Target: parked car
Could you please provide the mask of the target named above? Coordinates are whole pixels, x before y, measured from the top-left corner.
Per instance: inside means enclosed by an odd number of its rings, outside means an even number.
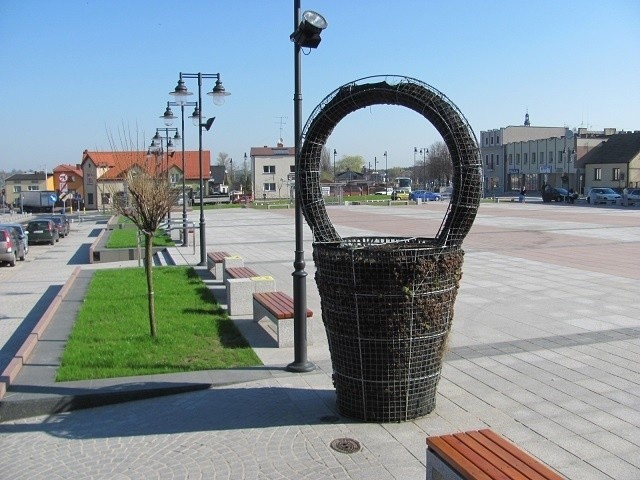
[[[574,192],[570,192],[563,188],[546,186],[542,192],[542,198],[543,202],[567,202],[574,203],[577,198],[578,198],[578,194]]]
[[[30,246],[39,243],[48,243],[52,245],[59,241],[59,234],[58,229],[53,220],[46,218],[29,221],[26,228],[28,233],[28,239]]]
[[[410,192],[403,190],[394,190],[391,195],[391,199],[394,200],[408,200],[410,195]]]
[[[17,231],[10,227],[0,227],[0,263],[8,263],[11,267],[15,266],[17,259],[24,261],[25,257],[25,252],[22,243],[18,237]]]
[[[634,205],[640,203],[640,188],[625,188],[623,191],[623,200],[629,205]]]
[[[69,234],[70,230],[70,223],[68,219],[65,215],[53,215],[47,218],[53,220],[56,225],[58,229],[59,235],[60,238],[64,238]]]
[[[619,202],[622,198],[620,194],[616,193],[613,189],[609,188],[603,188],[599,187],[597,188],[591,188],[587,194],[587,203],[592,204],[604,203],[605,204],[615,204]]]
[[[441,194],[435,192],[423,190],[417,190],[419,191],[414,191],[410,193],[409,198],[411,200],[416,200],[421,199],[423,202],[428,201],[438,201],[442,200]]]
[[[374,194],[377,195],[390,195],[393,193],[393,189],[392,187],[388,187],[375,191]]]
[[[0,224],[0,228],[3,227],[8,227],[12,228],[17,231],[18,237],[22,244],[26,255],[28,252],[28,233],[23,225],[15,223],[11,223],[9,224]]]

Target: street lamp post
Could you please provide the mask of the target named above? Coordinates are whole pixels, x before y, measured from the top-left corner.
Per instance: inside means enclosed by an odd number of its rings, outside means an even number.
[[[167,179],[171,184],[169,158],[172,157],[175,152],[175,145],[181,143],[182,139],[177,128],[164,127],[162,128],[157,128],[150,147],[149,148],[150,153],[156,154],[156,157],[164,157]],[[172,139],[169,136],[169,132],[176,132]],[[170,220],[170,207],[167,215],[167,219]],[[164,132],[164,139],[160,134],[160,132]],[[166,145],[166,150],[164,146],[164,145]]]
[[[334,185],[336,182],[336,161],[337,151],[334,147],[333,156],[333,179]]]
[[[385,188],[388,181],[388,160],[387,151],[385,151],[383,155],[384,155],[385,159]]]
[[[429,154],[428,148],[424,147],[419,150],[419,152],[422,156],[423,162],[423,178],[425,191],[427,188],[427,182],[426,163],[426,159],[428,152]],[[414,148],[414,152],[417,151],[417,148]]]
[[[200,205],[199,211],[200,215],[199,219],[200,241],[200,259],[199,266],[204,266],[207,264],[206,259],[206,243],[205,222],[203,204],[203,196],[204,184],[202,166],[202,127],[209,131],[216,117],[211,117],[203,123],[202,108],[202,79],[216,79],[215,85],[212,91],[207,94],[212,96],[215,105],[223,105],[226,96],[231,94],[225,90],[220,79],[220,74],[188,73],[180,72],[178,83],[173,92],[170,92],[174,97],[176,103],[182,105],[186,103],[188,96],[193,95],[187,89],[184,83],[184,78],[190,79],[197,78],[198,84],[198,98],[197,105],[191,117],[195,125],[198,125],[199,141],[199,185],[200,189],[199,196]]]
[[[307,308],[306,289],[306,277],[304,256],[302,207],[300,202],[301,194],[299,190],[301,182],[296,178],[295,186],[296,190],[295,201],[295,253],[293,279],[294,313],[294,362],[287,366],[287,371],[298,372],[310,372],[316,367],[307,359],[307,323],[306,312]],[[299,173],[301,144],[302,124],[301,67],[301,51],[302,47],[317,48],[321,40],[320,33],[326,28],[327,23],[323,17],[314,11],[305,11],[302,18],[300,12],[300,0],[294,0],[294,32],[290,35],[290,39],[294,44],[294,115],[295,155],[296,177]]]
[[[183,242],[183,246],[188,246],[187,219],[187,211],[186,188],[185,180],[186,174],[185,146],[184,137],[184,106],[197,106],[197,102],[185,102],[181,104],[176,102],[168,101],[164,115],[159,118],[163,118],[163,119],[166,126],[171,126],[175,117],[170,107],[173,106],[180,106],[181,110],[181,134],[183,139],[181,151],[182,155],[182,211],[183,229],[182,234]]]

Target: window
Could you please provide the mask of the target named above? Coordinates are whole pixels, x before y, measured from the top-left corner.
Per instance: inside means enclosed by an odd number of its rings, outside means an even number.
[[[489,163],[489,156],[487,153],[485,156],[485,165],[487,165],[488,167]]]
[[[493,169],[494,167],[494,154],[491,154],[491,159],[490,168]]]
[[[594,175],[593,180],[598,181],[602,180],[602,172],[601,168],[594,168]]]
[[[485,137],[485,145],[488,145],[488,137]]]
[[[548,160],[549,163],[553,163],[553,152],[551,151],[549,151]]]
[[[520,154],[516,154],[516,164],[519,165],[520,165]]]
[[[556,157],[558,162],[561,162],[563,157],[563,151],[560,150],[556,153],[558,153],[558,156]]]
[[[290,165],[290,173],[295,173],[295,165]]]
[[[22,191],[21,186],[19,185],[14,185],[13,190],[14,193],[21,193]]]
[[[38,185],[29,185],[27,188],[28,191],[38,191],[40,190]]]
[[[498,154],[496,154],[496,165],[499,165],[500,163],[500,155]]]
[[[172,184],[176,184],[180,180],[181,176],[175,173],[172,173],[170,176],[170,183]]]
[[[513,156],[512,154],[508,154],[508,161],[509,165],[512,165],[513,163]]]
[[[499,135],[497,136],[496,137],[496,144],[499,144],[500,143],[500,139]]]
[[[275,174],[275,165],[264,165],[263,168],[263,173],[268,174]]]
[[[276,184],[274,183],[264,183],[263,190],[266,192],[275,192],[276,190]]]
[[[92,193],[88,193],[87,196],[87,202],[89,205],[93,205],[94,203],[94,194]]]
[[[540,164],[544,164],[544,152],[540,152],[539,157]]]
[[[490,142],[492,146],[494,143],[494,138],[492,135],[491,140]]]
[[[620,168],[613,168],[612,171],[612,179],[615,181],[619,181],[621,180],[620,173]]]
[[[523,164],[527,164],[528,162],[528,153],[524,153],[523,156]]]
[[[531,154],[531,164],[536,164],[536,154],[537,153],[533,152]]]

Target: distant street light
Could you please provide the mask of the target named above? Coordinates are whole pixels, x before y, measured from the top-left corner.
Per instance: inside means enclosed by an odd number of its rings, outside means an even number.
[[[212,117],[203,123],[204,118],[202,114],[202,80],[215,78],[216,82],[212,91],[207,93],[213,97],[213,101],[215,105],[223,105],[226,96],[231,95],[225,89],[221,81],[219,73],[214,74],[192,73],[184,73],[180,72],[178,83],[173,92],[169,94],[174,96],[176,104],[182,105],[187,103],[187,99],[192,93],[188,91],[184,83],[184,78],[197,78],[198,82],[198,100],[194,111],[191,117],[195,125],[198,126],[199,140],[199,184],[200,190],[199,194],[200,208],[199,228],[200,230],[200,259],[199,266],[204,266],[207,264],[206,257],[206,243],[205,222],[203,204],[204,204],[203,195],[204,186],[202,164],[202,128],[206,128],[207,132],[211,127],[216,117]]]
[[[388,180],[388,160],[387,151],[385,151],[383,155],[384,155],[385,159],[385,187]]]
[[[183,228],[182,230],[183,246],[188,246],[187,217],[187,210],[186,187],[185,181],[186,173],[185,146],[184,137],[185,133],[184,124],[184,108],[187,106],[197,106],[197,102],[187,102],[181,103],[168,101],[164,115],[159,118],[163,118],[163,119],[166,126],[171,126],[175,117],[172,112],[170,106],[180,106],[181,110],[181,133],[183,140],[181,143],[182,147],[181,151],[182,155],[182,212]]]
[[[338,150],[334,149],[333,154],[333,182],[336,183],[336,161],[337,151]]]

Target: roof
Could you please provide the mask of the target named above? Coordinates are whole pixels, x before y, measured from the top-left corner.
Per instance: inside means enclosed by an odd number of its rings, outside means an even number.
[[[250,157],[273,156],[295,156],[295,147],[286,147],[280,144],[275,147],[270,147],[266,146],[262,147],[251,147],[250,152]]]
[[[104,180],[111,180],[119,178],[123,172],[127,170],[133,165],[143,166],[147,164],[147,151],[142,151],[91,152],[84,150],[82,162],[90,160],[99,167],[108,168],[108,171],[103,174],[101,178]],[[199,151],[185,151],[185,180],[198,180],[200,177],[199,160]],[[169,159],[169,168],[175,167],[182,171],[182,151],[176,151]],[[205,178],[210,168],[210,151],[202,150],[202,171]]]
[[[68,173],[72,172],[73,173],[79,177],[83,177],[83,172],[80,165],[61,164],[61,165],[56,166],[53,170],[54,173]]]
[[[5,181],[43,181],[45,173],[43,172],[34,172],[30,173],[18,173],[10,176],[5,179]],[[47,178],[51,177],[52,173],[47,172]]]
[[[598,164],[629,163],[640,154],[640,131],[630,133],[620,133],[613,135],[581,157],[576,163],[577,167],[581,168],[588,164]]]

